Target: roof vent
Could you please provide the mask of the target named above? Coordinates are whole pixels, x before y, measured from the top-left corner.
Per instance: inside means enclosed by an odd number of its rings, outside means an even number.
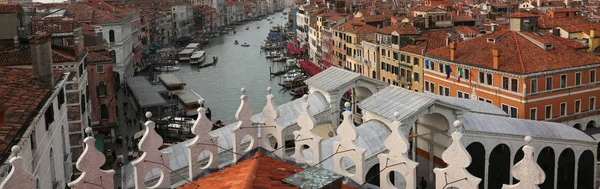
[[[490,43],[495,43],[496,41],[496,39],[494,38],[487,38],[487,42]]]

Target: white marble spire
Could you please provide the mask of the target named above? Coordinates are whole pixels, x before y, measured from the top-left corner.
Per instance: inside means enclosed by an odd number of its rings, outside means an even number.
[[[112,170],[103,170],[99,168],[105,163],[106,159],[104,155],[100,151],[95,148],[95,138],[92,137],[92,129],[89,127],[84,130],[89,135],[84,139],[85,147],[83,152],[76,163],[76,168],[83,173],[74,181],[68,183],[68,186],[74,189],[81,188],[81,189],[96,188],[100,189],[102,188],[106,189],[110,189],[114,188],[114,181],[113,177],[116,171]]]
[[[144,153],[138,158],[130,163],[134,166],[135,189],[150,188],[169,188],[171,184],[170,170],[166,166],[170,166],[170,153],[159,151],[159,147],[163,144],[163,139],[155,130],[155,122],[151,121],[152,113],[148,112],[145,114],[148,119],[145,123],[146,128],[145,132],[138,145],[139,149]],[[161,172],[159,181],[153,186],[145,186],[145,175],[154,168],[160,169]]]
[[[413,161],[407,157],[406,153],[409,148],[409,143],[406,137],[402,132],[400,128],[403,124],[397,120],[392,122],[391,126],[392,130],[391,134],[385,139],[384,144],[390,152],[386,154],[383,153],[378,155],[379,160],[380,164],[380,182],[381,188],[395,188],[395,186],[388,182],[390,172],[395,171],[399,172],[405,179],[406,184],[405,187],[408,188],[416,188],[416,168],[418,163]],[[401,115],[398,111],[393,114],[396,119]]]
[[[366,149],[358,146],[354,141],[359,137],[356,128],[353,122],[352,113],[347,110],[343,112],[343,117],[344,119],[340,125],[337,129],[338,136],[341,136],[341,140],[333,142],[334,162],[334,170],[338,173],[350,178],[359,184],[363,184],[365,181],[365,177],[366,171],[364,166],[365,158],[365,153]],[[355,168],[355,172],[352,174],[345,170],[346,167],[342,163],[342,157],[347,157],[353,161]],[[346,102],[344,105],[346,108],[350,108],[350,103]]]
[[[16,155],[10,159],[9,162],[12,166],[12,167],[9,173],[0,185],[0,188],[13,189],[11,188],[18,189],[33,188],[37,185],[37,181],[34,175],[24,169],[23,164],[23,158],[17,155],[20,151],[21,147],[16,145],[11,148],[12,153]]]
[[[207,110],[201,106],[204,104],[204,100],[200,99],[198,102],[201,107],[197,109],[198,115],[196,120],[191,128],[191,132],[196,135],[191,142],[186,145],[188,152],[189,174],[189,179],[193,180],[194,178],[204,170],[210,168],[217,168],[218,163],[217,159],[218,155],[218,147],[216,146],[218,143],[218,138],[210,135],[209,133],[212,129],[212,122],[207,118],[206,114]],[[198,158],[202,152],[207,151],[209,154],[208,161],[206,165],[202,167],[199,167],[198,162]]]
[[[512,170],[512,176],[520,181],[517,184],[509,185],[504,184],[502,188],[505,189],[539,189],[538,185],[543,183],[545,179],[545,174],[543,170],[537,163],[534,159],[534,154],[535,148],[529,144],[534,140],[531,136],[526,136],[523,140],[527,143],[522,149],[524,156],[522,160],[515,164]]]
[[[452,143],[442,154],[442,158],[444,162],[448,163],[447,167],[443,168],[435,168],[434,171],[436,175],[436,189],[441,189],[445,188],[454,187],[464,189],[477,189],[481,179],[474,176],[469,173],[466,169],[470,164],[472,160],[470,155],[466,149],[461,143],[462,133],[459,132],[459,128],[462,126],[462,122],[460,120],[456,120],[454,123],[456,130],[452,135]]]
[[[285,158],[285,148],[281,148],[285,143],[283,129],[283,127],[279,124],[278,120],[279,116],[279,110],[275,105],[273,101],[274,96],[271,93],[272,88],[268,86],[267,90],[269,94],[266,97],[267,101],[265,106],[263,109],[263,114],[265,117],[264,125],[259,130],[263,148],[264,148],[270,151],[275,151],[274,154],[281,158]],[[274,137],[277,143],[276,147],[281,149],[274,149],[271,145],[270,135]]]
[[[233,163],[237,162],[240,157],[248,151],[256,147],[257,147],[258,130],[258,126],[253,125],[251,118],[254,115],[253,110],[248,102],[248,96],[245,95],[246,89],[242,88],[241,90],[242,94],[240,98],[241,102],[239,107],[236,112],[236,118],[238,121],[237,125],[230,131],[233,133]],[[250,140],[250,144],[246,149],[242,149],[241,145],[242,141],[245,136],[249,136]]]
[[[294,131],[295,145],[295,157],[297,163],[306,163],[313,166],[318,163],[321,159],[322,154],[321,153],[321,141],[324,139],[312,131],[316,125],[315,119],[309,108],[310,106],[307,100],[309,96],[305,95],[302,97],[303,101],[302,111],[297,120],[298,125],[300,126],[300,130]],[[303,146],[307,145],[312,152],[312,159],[309,159],[304,156],[304,150]],[[320,163],[317,167],[321,167]]]

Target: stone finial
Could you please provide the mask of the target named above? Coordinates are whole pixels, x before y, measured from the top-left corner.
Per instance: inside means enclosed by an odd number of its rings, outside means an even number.
[[[198,102],[199,105],[202,106],[204,105],[205,101],[204,99],[199,99]]]
[[[170,175],[169,177],[170,170],[165,166],[169,166],[170,162],[170,153],[166,152],[160,152],[159,147],[163,144],[163,140],[161,136],[154,130],[155,126],[154,122],[149,119],[153,116],[151,112],[144,113],[148,119],[145,123],[146,128],[143,136],[140,141],[138,145],[139,149],[144,152],[139,158],[131,162],[134,168],[135,187],[136,189],[147,188],[166,188],[171,186]],[[154,168],[158,168],[162,173],[157,183],[153,186],[147,187],[145,184],[145,175]]]
[[[364,166],[365,154],[365,149],[358,146],[354,141],[358,138],[358,134],[352,118],[352,112],[347,110],[343,112],[343,120],[337,130],[338,135],[341,136],[341,140],[333,142],[334,160],[334,170],[338,173],[350,178],[359,184],[363,184],[365,181],[365,177],[366,171]],[[347,157],[351,159],[354,163],[355,169],[355,173],[351,174],[346,171],[346,167],[342,164],[341,160],[343,157]],[[350,107],[350,103],[346,102],[344,105],[348,108]],[[338,154],[334,153],[336,152],[345,151],[344,153]]]
[[[272,87],[269,86],[268,88],[267,86],[267,91],[270,95],[272,90]]]
[[[388,176],[392,171],[396,171],[402,174],[405,179],[406,183],[406,188],[416,188],[416,168],[418,163],[413,161],[407,157],[406,153],[409,148],[409,143],[407,139],[400,128],[403,124],[398,121],[393,121],[391,125],[389,126],[392,131],[392,133],[385,139],[384,144],[390,152],[386,154],[378,154],[379,162],[384,163],[380,165],[380,174],[385,176],[380,176],[380,180],[381,188],[396,188],[388,181],[389,177]],[[393,114],[396,119],[401,115],[398,111]]]
[[[262,146],[266,149],[270,151],[275,151],[273,153],[281,158],[285,158],[285,149],[276,149],[271,146],[270,134],[273,136],[277,142],[277,146],[279,147],[283,146],[285,142],[283,137],[284,135],[283,130],[283,126],[280,125],[278,121],[279,115],[279,110],[275,105],[273,101],[274,96],[271,93],[266,96],[267,101],[262,113],[265,116],[264,127],[261,127],[260,132],[261,139],[262,143]]]
[[[89,126],[84,131],[89,135],[84,140],[85,148],[78,160],[77,159],[76,165],[77,169],[81,171],[82,173],[78,178],[68,183],[68,186],[75,189],[79,188],[83,189],[92,188],[114,188],[114,181],[113,177],[116,172],[113,170],[103,170],[99,168],[105,163],[106,159],[103,153],[96,149],[95,144],[96,139],[91,136],[92,130]]]
[[[515,164],[512,170],[513,177],[519,180],[519,183],[512,185],[508,185],[504,184],[502,189],[539,189],[538,185],[543,183],[545,180],[545,174],[543,170],[536,162],[533,155],[535,148],[529,144],[534,140],[531,136],[525,136],[524,140],[526,144],[522,149],[524,156],[522,160]]]
[[[236,125],[232,130],[233,134],[233,163],[237,162],[241,155],[257,146],[258,130],[253,124],[251,118],[253,115],[253,110],[248,102],[248,96],[242,94],[240,98],[241,102],[239,107],[236,112],[236,118],[238,121]],[[247,141],[241,141],[247,134],[250,138],[250,143],[248,149],[242,149],[241,143]],[[245,93],[246,90],[243,88],[241,88],[242,93]]]
[[[440,182],[436,182],[436,188],[442,188],[455,187],[463,189],[477,189],[481,179],[474,176],[469,173],[466,169],[471,163],[472,160],[470,155],[466,149],[461,143],[462,133],[455,131],[452,135],[452,144],[442,153],[442,157],[443,161],[448,163],[448,166],[445,168],[435,168],[434,171],[436,175],[436,181],[448,181],[463,180],[461,181],[452,183]],[[462,122],[458,121],[454,121],[454,126],[458,128],[458,127],[462,126]]]
[[[207,110],[203,107],[197,108],[198,116],[193,125],[191,129],[191,132],[196,135],[192,141],[186,145],[188,152],[189,175],[189,179],[194,180],[194,178],[204,170],[210,168],[217,168],[218,163],[217,158],[208,157],[208,163],[203,167],[198,167],[198,158],[203,151],[207,151],[211,154],[208,155],[214,157],[218,156],[218,150],[217,146],[211,144],[218,142],[218,138],[210,135],[209,133],[212,129],[212,123],[206,116]],[[204,100],[199,100],[199,104],[203,104]]]
[[[15,154],[9,161],[12,167],[9,173],[4,180],[0,184],[0,188],[34,188],[37,183],[36,177],[23,168],[23,158],[17,155],[20,151],[21,147],[16,145],[11,148],[12,153]]]
[[[323,138],[313,132],[313,129],[316,125],[316,121],[310,109],[310,105],[307,101],[309,95],[305,95],[302,97],[304,101],[302,107],[302,111],[299,116],[297,120],[300,130],[294,131],[295,143],[295,154],[296,162],[301,163],[306,163],[312,165],[314,165],[321,161],[321,142]],[[312,160],[304,156],[305,151],[309,150],[313,151],[312,152]],[[304,149],[303,147],[305,145],[311,149]],[[317,167],[321,167],[320,163]]]

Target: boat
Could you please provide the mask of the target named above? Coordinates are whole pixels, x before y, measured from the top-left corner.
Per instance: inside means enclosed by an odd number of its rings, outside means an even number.
[[[267,21],[270,21],[272,19],[267,19]]]
[[[308,91],[308,87],[306,86],[302,86],[294,88],[293,88],[290,93],[290,95],[297,97],[301,96],[307,93]]]
[[[287,59],[288,58],[283,55],[279,56],[281,57],[276,57],[272,60],[275,62],[285,62]]]
[[[287,12],[284,12],[281,14],[286,15],[287,15]]]
[[[177,60],[185,62],[192,60],[191,59],[192,54],[197,50],[194,49],[184,49],[178,53],[178,55],[179,59]]]
[[[273,21],[270,21],[270,24],[273,24]]]
[[[248,45],[250,44],[244,43],[240,46],[247,47],[251,45]]]
[[[257,29],[260,29],[260,26],[257,26]]]
[[[249,30],[249,27],[247,27],[246,30]]]
[[[239,44],[237,40],[236,39],[234,43],[235,45]]]
[[[176,66],[163,66],[159,67],[156,67],[155,70],[166,72],[175,71],[179,71],[180,68]]]
[[[224,30],[219,32],[221,33],[219,34],[228,34],[229,32]]]
[[[218,57],[213,57],[213,61],[212,63],[208,63],[202,64],[197,67],[202,68],[203,68],[211,66],[216,66],[216,65],[218,61]]]
[[[269,52],[266,56],[266,58],[275,58],[281,56],[280,54],[275,51],[276,52]]]
[[[205,51],[198,51],[194,52],[190,58],[190,64],[199,64],[204,62],[205,60]]]

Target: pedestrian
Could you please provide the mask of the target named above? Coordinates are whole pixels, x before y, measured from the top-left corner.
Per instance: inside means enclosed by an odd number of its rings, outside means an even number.
[[[427,182],[424,177],[422,177],[420,183],[420,185],[421,189],[426,189],[427,187]]]
[[[134,142],[134,139],[132,135],[130,138],[133,145]]]
[[[122,136],[119,135],[117,139],[117,143],[118,147],[122,147],[122,145],[123,141]]]
[[[129,141],[129,137],[127,134],[125,137],[125,143],[127,146]]]

